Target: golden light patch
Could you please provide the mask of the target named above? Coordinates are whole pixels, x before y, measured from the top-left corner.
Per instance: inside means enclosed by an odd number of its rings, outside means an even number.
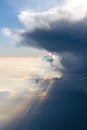
[[[43,92],[39,94],[39,97],[46,97],[47,96],[47,92]]]

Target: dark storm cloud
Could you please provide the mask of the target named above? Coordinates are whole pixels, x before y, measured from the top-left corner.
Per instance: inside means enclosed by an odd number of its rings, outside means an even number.
[[[66,20],[62,19],[64,20],[57,21],[50,24],[50,28],[42,28],[40,29],[36,28],[32,31],[30,32],[26,31],[26,32],[22,34],[23,39],[22,44],[25,45],[29,45],[37,47],[40,47],[52,52],[70,52],[78,54],[82,54],[86,53],[87,49],[87,24],[85,23],[86,19],[84,19],[78,22],[79,21],[75,22],[71,22],[70,20]]]
[[[33,30],[28,32],[27,30],[26,32],[21,34],[21,35],[23,39],[21,42],[22,45],[26,46],[28,45],[43,49],[43,48],[51,52],[55,52],[59,54],[62,58],[61,62],[68,71],[80,70],[84,68],[84,72],[86,68],[87,59],[86,61],[87,51],[87,29],[86,18],[82,19],[84,20],[76,21],[71,21],[67,19],[62,19],[62,20],[51,23],[50,24],[50,28],[36,28]]]

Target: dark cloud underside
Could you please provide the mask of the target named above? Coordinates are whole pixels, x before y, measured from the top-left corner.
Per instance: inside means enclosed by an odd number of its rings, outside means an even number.
[[[63,20],[57,21],[53,23],[50,24],[50,28],[49,29],[47,28],[37,29],[37,28],[30,32],[28,32],[28,31],[22,34],[23,40],[22,42],[25,46],[25,44],[37,47],[39,47],[47,49],[48,51],[55,52],[70,52],[78,54],[82,53],[80,54],[82,54],[86,53],[87,49],[87,24],[85,22],[85,18],[84,20],[77,22],[72,22],[68,20]]]

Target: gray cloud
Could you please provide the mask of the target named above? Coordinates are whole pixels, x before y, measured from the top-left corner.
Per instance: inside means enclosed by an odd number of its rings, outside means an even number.
[[[54,52],[73,52],[77,54],[82,54],[86,53],[87,49],[87,37],[86,39],[87,31],[87,26],[84,22],[86,21],[84,20],[77,22],[75,22],[73,23],[68,20],[61,20],[50,24],[50,29],[45,28],[39,29],[37,28],[30,32],[27,31],[21,34],[21,35],[23,39],[24,40],[20,43],[23,45],[29,45],[34,46],[40,48],[38,47],[44,48],[49,51]]]

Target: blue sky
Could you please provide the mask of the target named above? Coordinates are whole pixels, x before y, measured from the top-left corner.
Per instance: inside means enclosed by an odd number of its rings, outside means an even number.
[[[0,3],[0,29],[4,28],[2,27],[7,27],[11,28],[15,27],[16,28],[21,28],[22,27],[21,23],[19,23],[16,13],[9,4],[9,0],[8,1],[4,0],[1,0]],[[11,42],[13,42],[3,36],[4,35],[0,34],[0,56],[17,56],[15,52],[16,51],[16,47],[11,45]],[[21,53],[20,49],[19,48],[19,53]]]
[[[20,27],[20,23],[18,21],[17,17],[13,11],[12,13],[12,8],[9,6],[7,2],[9,1],[1,0],[0,3],[1,1],[0,8],[0,18],[1,16],[0,21],[1,21],[0,24],[0,28],[5,27],[3,26],[14,27],[15,26],[16,27]]]

